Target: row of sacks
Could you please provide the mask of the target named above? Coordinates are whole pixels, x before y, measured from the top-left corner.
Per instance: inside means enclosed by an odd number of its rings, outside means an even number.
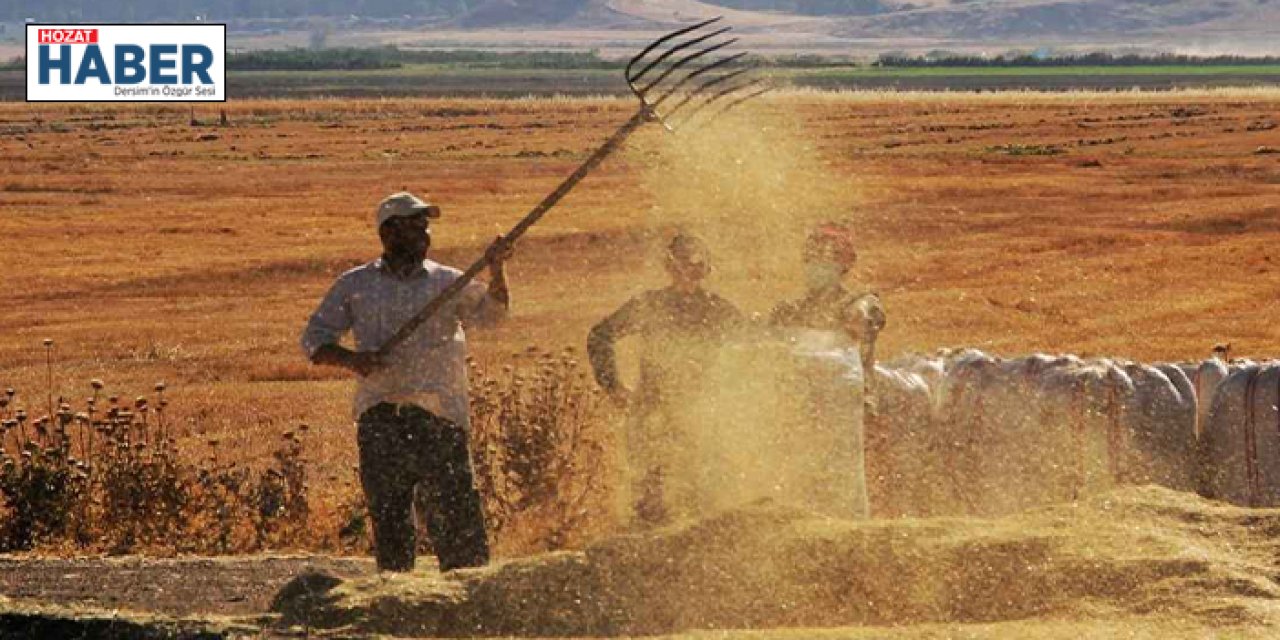
[[[1005,360],[973,349],[929,357],[907,357],[876,366],[868,382],[872,400],[865,433],[868,488],[873,514],[879,517],[947,515],[997,515],[1070,499],[1119,484],[1152,483],[1252,506],[1280,506],[1280,365],[1212,359],[1197,363],[1142,364],[1126,361],[1037,354]]]

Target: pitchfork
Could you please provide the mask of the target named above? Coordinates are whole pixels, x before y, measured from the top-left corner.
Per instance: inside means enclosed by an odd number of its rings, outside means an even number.
[[[510,244],[521,236],[620,145],[629,135],[645,122],[656,121],[673,132],[699,118],[708,119],[766,92],[771,88],[751,72],[756,68],[743,60],[746,51],[726,56],[723,51],[739,40],[725,37],[732,27],[716,25],[723,18],[715,17],[674,31],[652,42],[628,62],[625,71],[628,86],[641,102],[638,111],[567,178],[517,223],[499,242]],[[378,349],[377,353],[385,356],[448,302],[488,265],[495,252],[491,250],[473,264],[438,295],[425,304],[423,308]]]

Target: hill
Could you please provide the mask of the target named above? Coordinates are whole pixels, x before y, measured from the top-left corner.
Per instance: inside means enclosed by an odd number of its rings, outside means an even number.
[[[657,28],[721,14],[741,29],[823,36],[852,42],[862,40],[913,42],[925,41],[977,46],[987,42],[1050,44],[1083,43],[1152,45],[1185,50],[1189,44],[1210,51],[1252,52],[1255,47],[1263,51],[1280,40],[1280,3],[1269,0],[1122,0],[702,0],[554,0],[547,2],[528,0],[487,0],[454,21],[461,28],[559,27],[596,29]]]
[[[428,0],[364,0],[360,2],[261,0],[188,0],[178,3],[130,0],[99,3],[88,0],[15,0],[0,4],[0,27],[27,19],[45,22],[72,21],[180,21],[194,18],[229,23],[233,39],[246,34],[296,34],[282,41],[238,43],[249,48],[306,44],[308,32],[333,32],[330,44],[348,34],[359,44],[408,38],[428,46],[608,48],[621,37],[631,44],[656,30],[719,14],[743,31],[760,33],[754,47],[796,50],[882,51],[899,47],[922,51],[935,47],[972,50],[1071,45],[1098,48],[1132,46],[1200,53],[1280,53],[1280,0]],[[602,30],[615,38],[591,37]]]
[[[741,10],[714,3],[691,0],[485,0],[473,10],[459,17],[453,24],[466,27],[568,26],[594,29],[629,27],[667,27],[694,20],[723,15],[737,27],[759,27],[806,23],[813,27],[820,27],[816,22],[794,13]]]
[[[1113,36],[1158,35],[1176,33],[1212,33],[1222,30],[1244,27],[1255,20],[1276,32],[1280,19],[1280,4],[1261,0],[1225,0],[1218,2],[1205,2],[1201,0],[993,0],[982,2],[951,1],[920,9],[906,4],[896,10],[847,20],[837,30],[844,35],[861,37],[880,34],[945,36],[959,38],[1016,38],[1046,36]]]

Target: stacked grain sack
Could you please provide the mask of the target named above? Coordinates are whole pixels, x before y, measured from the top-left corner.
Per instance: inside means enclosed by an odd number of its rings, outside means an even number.
[[[939,476],[949,461],[936,438],[935,417],[936,413],[935,392],[944,376],[946,362],[942,355],[930,356],[906,356],[887,363],[877,364],[868,374],[868,391],[870,395],[865,425],[866,471],[871,513],[876,517],[925,516],[954,513],[955,492]]]
[[[1156,484],[1183,491],[1197,490],[1241,504],[1280,504],[1280,369],[1212,359],[1197,363],[1147,365],[1130,361],[1040,354],[1005,359],[974,350],[897,358],[866,371],[868,396],[863,408],[863,375],[855,351],[826,344],[817,332],[782,342],[739,348],[711,412],[719,425],[701,445],[712,461],[705,464],[705,486],[736,486],[732,492],[721,488],[718,509],[767,496],[830,515],[861,517],[868,508],[875,517],[1004,514],[1079,497],[1122,484]]]
[[[1201,465],[1203,472],[1201,491],[1203,495],[1244,506],[1271,507],[1280,506],[1280,377],[1280,362],[1256,363],[1244,361],[1229,364],[1218,362],[1203,373],[1205,378],[1220,379],[1201,425]]]
[[[1006,360],[968,349],[934,358],[903,358],[876,368],[873,380],[875,408],[868,426],[868,462],[873,510],[878,515],[998,514],[1063,500],[1120,483],[1156,483],[1186,491],[1196,487],[1196,445],[1197,401],[1193,382],[1180,367],[1040,354]]]

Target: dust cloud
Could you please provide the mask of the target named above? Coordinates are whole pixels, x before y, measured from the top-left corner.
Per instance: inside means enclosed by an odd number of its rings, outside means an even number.
[[[697,235],[710,246],[714,268],[708,284],[746,310],[763,312],[781,299],[801,294],[801,251],[806,234],[819,222],[856,220],[859,201],[856,178],[830,172],[798,118],[783,117],[768,106],[755,108],[749,103],[706,122],[696,120],[672,135],[661,132],[636,138],[628,150],[628,158],[641,167],[643,183],[655,202],[649,217],[650,230],[657,238],[677,230]]]
[[[801,252],[806,236],[821,221],[844,221],[854,216],[857,194],[848,181],[830,173],[793,118],[779,118],[764,110],[744,109],[678,133],[645,136],[629,151],[632,162],[643,168],[644,181],[655,202],[648,221],[655,251],[650,269],[661,270],[665,240],[678,232],[701,237],[711,254],[712,273],[705,287],[733,302],[748,318],[746,325],[723,335],[723,342],[682,335],[650,336],[642,349],[645,359],[661,368],[665,385],[663,406],[646,420],[629,419],[615,441],[646,450],[641,459],[662,459],[666,507],[679,518],[699,518],[763,498],[837,517],[860,518],[868,513],[862,446],[862,373],[855,346],[843,336],[821,331],[768,327],[769,310],[778,303],[803,296]],[[618,506],[623,521],[637,499],[640,468],[624,469]]]

